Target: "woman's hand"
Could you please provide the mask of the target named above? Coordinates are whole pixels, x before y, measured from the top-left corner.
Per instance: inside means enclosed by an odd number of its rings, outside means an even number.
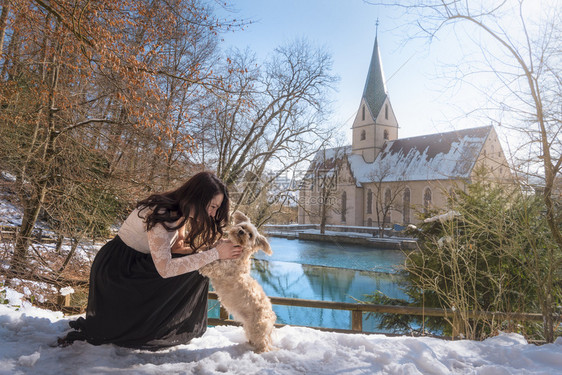
[[[219,255],[219,259],[232,259],[236,258],[240,255],[242,250],[239,245],[235,245],[229,240],[220,240],[215,247],[217,248]]]

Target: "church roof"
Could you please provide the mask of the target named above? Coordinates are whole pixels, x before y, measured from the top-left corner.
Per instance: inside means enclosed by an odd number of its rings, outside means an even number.
[[[340,147],[318,152],[310,168],[308,178],[313,170],[331,171],[336,169],[338,160],[346,156],[358,187],[365,183],[378,182],[411,181],[420,181],[469,178],[486,140],[493,130],[493,126],[487,126],[407,138],[388,141],[373,163],[366,163],[361,154],[353,154],[350,146]]]
[[[339,166],[338,162],[342,160],[344,156],[350,156],[352,149],[350,145],[346,146],[332,148],[320,150],[316,153],[315,157],[311,163],[305,176],[305,178],[312,178],[316,172],[321,171],[324,173],[334,173]]]
[[[397,181],[416,181],[454,179],[465,179],[469,178],[486,140],[493,129],[492,125],[442,133],[407,138],[388,141],[373,163],[366,163],[360,155],[350,155],[349,158],[351,167],[357,182],[361,184],[376,181],[388,182]]]
[[[376,117],[380,112],[385,100],[387,97],[387,92],[380,54],[378,46],[378,39],[376,36],[372,55],[367,77],[363,93],[363,97],[366,101],[373,116]]]

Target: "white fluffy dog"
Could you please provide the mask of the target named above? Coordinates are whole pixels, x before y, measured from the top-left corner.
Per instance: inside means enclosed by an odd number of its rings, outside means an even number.
[[[242,322],[245,333],[250,344],[254,347],[257,353],[272,350],[272,341],[271,337],[276,319],[276,315],[273,311],[271,302],[258,282],[250,276],[251,264],[251,255],[261,249],[268,255],[272,254],[271,248],[266,238],[257,232],[255,227],[243,213],[236,211],[233,215],[234,224],[227,230],[228,238],[234,243],[242,247],[242,254],[237,259],[217,260],[201,268],[199,272],[203,275],[209,277],[222,305],[229,313],[233,315],[235,320]]]

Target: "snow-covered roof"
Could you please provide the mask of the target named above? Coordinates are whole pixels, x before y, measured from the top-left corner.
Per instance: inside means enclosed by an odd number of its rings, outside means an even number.
[[[469,178],[486,140],[493,129],[491,126],[482,127],[401,139],[387,142],[372,165],[371,169],[377,179],[383,181],[409,181],[455,179],[465,179]],[[362,182],[373,181],[370,179]]]
[[[373,163],[367,163],[360,154],[351,154],[351,146],[342,147],[319,151],[314,160],[309,171],[321,169],[328,170],[335,167],[337,160],[347,157],[351,170],[358,186],[371,182],[416,181],[454,179],[465,179],[469,178],[485,142],[493,128],[492,126],[486,126],[442,133],[407,138],[388,141]]]

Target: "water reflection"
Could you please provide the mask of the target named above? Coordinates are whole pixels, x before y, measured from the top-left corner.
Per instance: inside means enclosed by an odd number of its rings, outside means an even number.
[[[316,299],[331,301],[338,301],[348,295],[357,271],[349,272],[349,270],[343,269],[322,267],[307,265],[303,265],[302,269],[304,274],[307,278]]]
[[[326,244],[274,238],[270,240],[274,253],[272,257],[262,256],[253,260],[252,275],[262,286],[268,296],[343,302],[354,302],[365,299],[365,294],[372,294],[378,290],[393,298],[408,298],[397,286],[400,276],[393,272],[403,261],[403,253],[392,250],[376,250],[354,246],[346,250],[331,243],[323,250],[319,250]],[[348,311],[273,305],[278,318],[277,323],[312,326],[350,329],[350,315]],[[375,331],[376,322],[373,318],[363,321],[364,331]],[[371,269],[385,269],[389,272],[375,272]],[[217,317],[218,312],[211,311],[210,316]]]
[[[255,256],[258,259],[273,261],[293,262],[295,263],[342,268],[360,270],[393,273],[403,264],[404,256],[401,251],[371,248],[362,246],[336,243],[332,242],[322,242],[295,240],[290,240],[282,238],[273,237],[268,239],[273,250],[273,255],[269,256],[259,251]]]

